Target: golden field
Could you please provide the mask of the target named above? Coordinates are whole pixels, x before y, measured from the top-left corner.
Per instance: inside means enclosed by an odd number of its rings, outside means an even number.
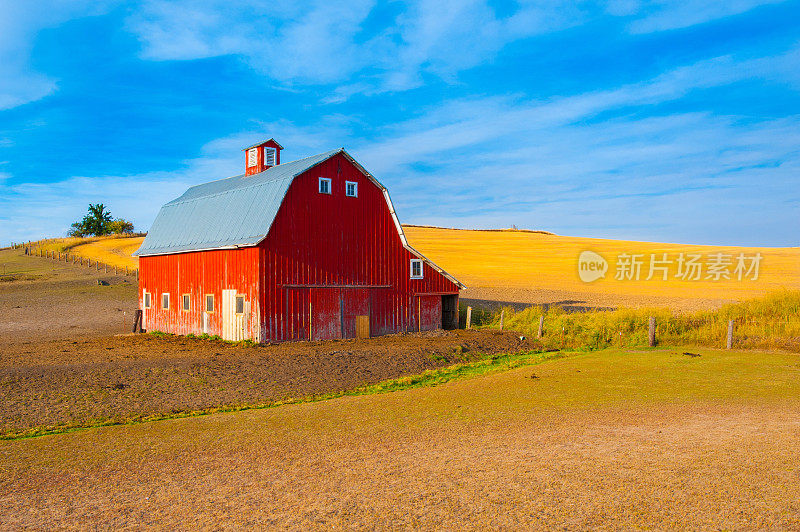
[[[615,296],[644,296],[644,305],[659,305],[662,298],[727,302],[757,297],[779,288],[800,289],[800,248],[775,248],[685,245],[559,236],[547,233],[517,230],[464,230],[414,226],[404,226],[410,244],[438,265],[455,276],[467,286],[466,297],[542,303],[559,301],[558,297],[588,301],[594,306],[604,304],[638,306],[634,300],[621,299]],[[730,254],[734,263],[729,269],[732,275],[736,257],[742,252],[748,257],[761,253],[758,279],[743,278],[740,282],[733,274],[730,279],[708,280],[704,269],[701,280],[693,281],[674,278],[678,264],[671,264],[666,282],[659,271],[648,281],[650,254],[660,260],[665,252],[668,260],[675,260],[678,254],[701,254],[704,260],[717,253]],[[591,283],[582,282],[578,275],[578,256],[587,249],[604,257],[610,265],[606,276]],[[617,256],[623,253],[643,255],[640,280],[615,280]]]
[[[66,253],[112,266],[133,268],[138,270],[138,258],[131,255],[140,247],[144,237],[139,235],[110,235],[112,236],[92,237],[86,238],[72,237],[44,240],[39,243],[33,243],[34,250],[39,249],[43,251]]]
[[[719,306],[723,303],[757,297],[779,288],[800,289],[800,248],[708,246],[657,243],[572,237],[522,230],[462,230],[408,225],[403,227],[410,244],[467,286],[464,296],[469,298],[536,303],[567,302],[592,306],[664,306],[688,310]],[[43,241],[41,249],[71,253],[114,266],[138,268],[138,259],[131,256],[143,240],[143,236],[110,236],[93,238],[66,238]],[[664,252],[673,262],[679,254],[700,254],[705,262],[711,254],[721,253],[731,255],[730,279],[709,280],[705,269],[700,280],[683,280],[675,277],[677,263],[669,265],[668,279],[664,281],[659,271],[648,281],[650,254],[660,259]],[[582,282],[578,276],[578,256],[585,250],[596,252],[607,260],[609,267],[605,277],[590,283]],[[623,253],[642,255],[640,279],[615,279],[617,257]],[[740,281],[734,273],[735,259],[741,252],[747,257],[761,254],[757,280],[745,275]],[[704,302],[697,307],[691,302]]]

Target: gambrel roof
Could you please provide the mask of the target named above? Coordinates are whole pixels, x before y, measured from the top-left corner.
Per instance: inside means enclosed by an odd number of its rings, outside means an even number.
[[[256,246],[267,236],[290,185],[296,177],[340,153],[352,163],[382,191],[404,247],[414,255],[424,260],[434,269],[462,288],[462,284],[409,246],[386,189],[342,148],[267,168],[262,172],[248,176],[244,174],[191,187],[182,196],[165,204],[159,212],[141,246],[134,254],[140,256],[157,255]]]

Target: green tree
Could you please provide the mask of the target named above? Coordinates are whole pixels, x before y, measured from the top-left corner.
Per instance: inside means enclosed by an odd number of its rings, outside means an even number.
[[[68,234],[71,236],[85,236],[92,235],[99,236],[109,234],[109,225],[113,220],[110,212],[106,210],[104,204],[90,204],[88,208],[88,214],[79,222],[73,223]]]
[[[132,222],[125,220],[120,218],[112,221],[107,224],[107,229],[110,234],[126,234],[133,233],[134,229],[134,226]]]

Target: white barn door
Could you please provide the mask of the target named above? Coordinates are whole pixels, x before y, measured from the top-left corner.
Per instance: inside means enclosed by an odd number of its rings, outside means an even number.
[[[247,339],[247,318],[249,315],[249,304],[245,302],[243,296],[239,296],[240,302],[239,308],[237,310],[237,295],[236,290],[229,289],[227,290],[222,290],[222,336],[223,340],[234,341],[241,341]]]

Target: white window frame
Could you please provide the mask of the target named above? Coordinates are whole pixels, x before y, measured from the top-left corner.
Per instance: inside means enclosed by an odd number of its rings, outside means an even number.
[[[353,197],[357,198],[358,196],[358,183],[356,182],[350,181],[346,181],[345,184],[345,195],[348,197]],[[353,194],[349,194],[349,188],[351,184],[353,187]]]
[[[162,293],[161,304],[161,309],[164,310],[169,310],[170,308],[170,293]],[[166,307],[164,304],[166,300]]]
[[[423,259],[410,259],[410,279],[424,279]],[[415,264],[419,264],[419,275],[414,275],[414,268]]]
[[[215,299],[214,294],[205,294],[204,301],[204,312],[210,314],[211,314],[215,312]],[[209,296],[211,298],[212,308],[212,310],[208,311],[208,300]]]
[[[245,314],[246,301],[244,295],[238,295],[238,293],[235,297],[235,304],[234,313],[238,315],[241,315]],[[238,310],[239,302],[241,299],[242,309],[240,313]]]
[[[182,305],[181,307],[182,311],[190,311],[191,309],[190,294],[182,294]]]
[[[152,305],[152,296],[150,292],[144,291],[143,294],[143,308],[146,309],[150,309]]]
[[[277,148],[265,146],[263,149],[263,161],[265,166],[275,166],[277,162]],[[268,153],[272,154],[272,163],[268,162]]]
[[[258,162],[258,148],[252,148],[247,151],[247,167],[249,168],[257,166]]]
[[[319,177],[318,187],[319,193],[331,195],[332,193],[332,179],[329,178]],[[327,183],[327,192],[323,191],[322,186],[323,182]]]

